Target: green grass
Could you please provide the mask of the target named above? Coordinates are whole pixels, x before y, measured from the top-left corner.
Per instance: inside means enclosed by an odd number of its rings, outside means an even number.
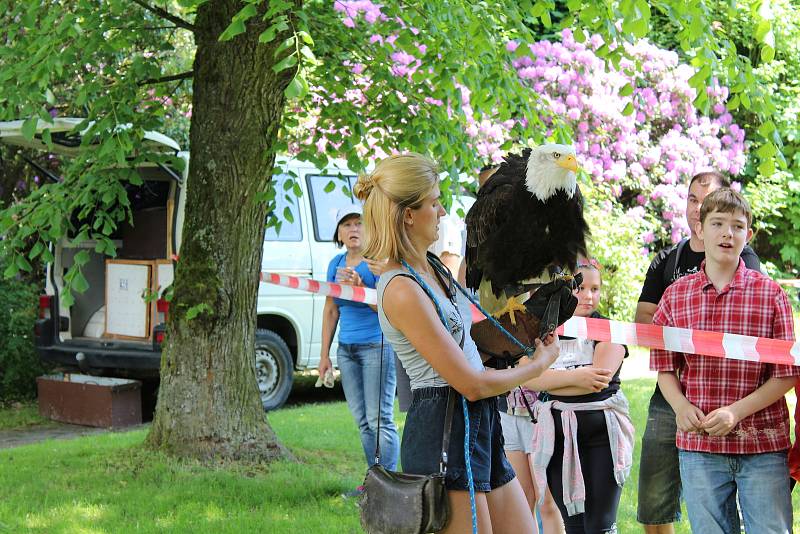
[[[49,424],[49,421],[38,414],[38,407],[34,404],[16,403],[12,405],[5,407],[0,403],[0,431],[21,429],[28,426]]]
[[[360,483],[365,469],[357,430],[343,401],[290,408],[271,413],[269,420],[283,442],[292,449],[300,462],[280,462],[267,466],[222,465],[210,468],[195,462],[179,462],[141,448],[147,430],[89,436],[67,441],[52,441],[0,451],[0,532],[95,533],[118,532],[193,532],[342,533],[361,532],[355,501],[343,498],[339,495]],[[623,386],[630,401],[635,426],[641,436],[653,380],[628,380]],[[621,533],[642,532],[635,520],[637,473],[636,466],[624,490],[618,518]],[[794,492],[794,510],[800,510],[800,493]],[[690,533],[687,520],[680,524],[677,532]],[[10,418],[0,410],[0,422]],[[800,528],[800,518],[795,518],[795,529]],[[405,418],[397,414],[401,429]],[[639,453],[637,441],[636,464]]]

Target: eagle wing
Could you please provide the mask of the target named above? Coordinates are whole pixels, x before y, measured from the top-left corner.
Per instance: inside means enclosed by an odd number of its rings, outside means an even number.
[[[515,186],[506,176],[499,176],[495,175],[486,182],[479,192],[477,200],[465,217],[465,223],[467,231],[466,262],[467,269],[466,276],[467,286],[477,291],[483,277],[484,266],[480,262],[479,247],[485,244],[495,231],[506,223],[509,217],[508,204],[513,197]]]
[[[494,186],[481,191],[475,203],[466,215],[465,222],[467,230],[467,247],[476,247],[485,242],[494,230],[505,223],[509,215],[507,207],[513,195],[514,187],[511,183],[497,184],[486,183],[486,186]]]

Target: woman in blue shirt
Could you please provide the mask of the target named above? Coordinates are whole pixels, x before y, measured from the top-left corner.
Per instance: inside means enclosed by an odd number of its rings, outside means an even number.
[[[375,307],[364,304],[327,296],[323,313],[322,340],[319,369],[320,376],[324,376],[332,366],[329,354],[337,323],[339,327],[337,362],[348,407],[358,426],[365,456],[368,466],[374,462],[376,440],[375,433],[378,426],[378,408],[380,395],[380,463],[389,470],[395,470],[399,453],[399,438],[393,419],[393,410],[396,382],[393,349],[386,342],[381,356],[382,335]],[[355,204],[338,211],[334,240],[337,246],[347,248],[345,252],[334,257],[328,266],[327,281],[374,288],[378,279],[370,270],[361,253],[362,246],[361,207]]]

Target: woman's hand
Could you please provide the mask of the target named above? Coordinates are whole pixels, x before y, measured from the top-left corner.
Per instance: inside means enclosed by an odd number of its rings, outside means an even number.
[[[320,356],[320,361],[318,367],[318,372],[320,377],[324,377],[327,372],[332,369],[332,363],[329,356],[326,353]]]
[[[363,285],[363,281],[361,277],[354,267],[345,267],[343,268],[338,268],[336,274],[336,282],[344,285],[361,286]]]
[[[378,277],[388,270],[388,259],[380,260],[376,260],[366,259],[364,260],[367,264],[368,268],[373,275]]]
[[[537,338],[534,341],[535,351],[531,359],[524,356],[519,360],[519,365],[536,365],[540,370],[540,374],[550,367],[552,364],[558,358],[560,350],[558,344],[553,342],[554,336],[551,334],[545,338],[544,342]]]

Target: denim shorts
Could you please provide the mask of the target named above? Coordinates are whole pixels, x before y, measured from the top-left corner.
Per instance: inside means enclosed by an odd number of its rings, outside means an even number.
[[[529,454],[533,454],[533,433],[534,427],[529,415],[512,415],[501,412],[499,414],[502,427],[503,435],[506,451],[520,451]]]
[[[680,502],[682,490],[676,438],[677,428],[674,411],[657,388],[649,402],[647,423],[642,439],[641,456],[639,470],[639,478],[637,522],[647,525],[656,525],[676,522],[681,520]]]
[[[401,462],[404,473],[431,474],[439,471],[444,423],[449,387],[431,387],[412,390],[412,400],[406,419],[401,448]],[[504,485],[514,478],[515,474],[504,453],[502,432],[496,405],[496,399],[492,398],[467,403],[469,415],[469,446],[475,491],[487,492]],[[469,490],[464,451],[464,420],[461,396],[454,392],[457,397],[450,437],[447,472],[445,482],[448,490]]]

